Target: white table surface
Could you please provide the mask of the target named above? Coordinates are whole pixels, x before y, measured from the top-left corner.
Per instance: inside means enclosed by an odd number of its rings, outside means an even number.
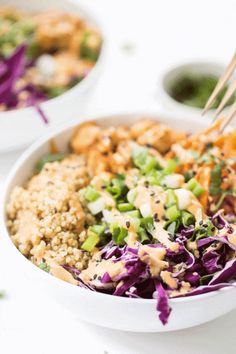
[[[92,97],[88,110],[88,114],[116,111],[133,110],[148,110],[161,108],[161,103],[155,100],[158,78],[164,69],[173,63],[184,60],[195,59],[227,61],[235,50],[236,0],[177,0],[84,0],[80,2],[87,5],[94,11],[103,23],[108,37],[108,56],[105,70]],[[67,353],[92,354],[147,354],[161,353],[166,354],[204,354],[231,353],[235,352],[236,340],[235,332],[236,320],[236,311],[212,322],[192,329],[172,333],[156,334],[134,334],[100,328],[80,322],[75,316],[48,298],[46,294],[34,293],[34,280],[25,278],[19,269],[14,269],[14,261],[6,258],[0,243],[0,287],[7,291],[7,299],[0,302],[0,354],[55,354]],[[2,184],[7,174],[20,152],[0,156],[0,180]]]

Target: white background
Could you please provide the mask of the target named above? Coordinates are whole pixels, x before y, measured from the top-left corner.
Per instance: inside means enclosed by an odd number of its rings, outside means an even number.
[[[230,0],[171,0],[84,0],[80,2],[93,10],[104,25],[108,40],[107,62],[87,110],[89,114],[104,112],[161,108],[161,103],[156,99],[158,88],[158,79],[165,68],[178,62],[198,59],[228,62],[235,49],[236,17],[236,0]],[[14,260],[8,259],[4,256],[4,250],[0,248],[0,288],[6,289],[8,297],[0,303],[0,354],[55,354],[67,353],[92,354],[147,354],[157,353],[170,354],[213,354],[235,352],[236,340],[235,332],[236,320],[236,311],[208,324],[184,331],[162,334],[138,334],[121,332],[100,328],[80,322],[75,315],[68,312],[45,295],[34,292],[34,280],[26,278],[19,269],[14,269]],[[17,156],[17,153],[0,156],[0,177],[2,182]]]

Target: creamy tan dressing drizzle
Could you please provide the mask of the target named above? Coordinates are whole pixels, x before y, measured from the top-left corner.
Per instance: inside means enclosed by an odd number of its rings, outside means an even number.
[[[102,277],[107,271],[112,279],[119,274],[121,274],[124,270],[125,272],[124,261],[114,262],[114,259],[110,258],[112,259],[98,261],[92,260],[90,262],[88,268],[84,270],[80,273],[80,277],[83,281],[87,283],[94,279],[94,277],[99,278],[97,277]]]
[[[179,290],[175,290],[170,293],[170,297],[175,297],[181,295],[183,295],[187,293],[192,290],[190,283],[183,281],[181,283],[181,288]]]
[[[50,266],[50,274],[51,274],[56,277],[69,283],[76,285],[78,285],[78,281],[74,279],[71,273],[70,273],[60,265],[57,264],[53,262],[48,262]]]
[[[163,228],[163,223],[159,222],[154,222],[154,226],[153,237],[159,241],[161,243],[172,251],[174,252],[178,252],[180,246],[179,245],[177,242],[174,242],[169,239],[169,235],[167,231],[164,229]]]
[[[108,181],[109,182],[112,178],[112,174],[108,172],[101,172],[99,176],[95,176],[91,181],[91,185],[95,187],[98,191],[102,190],[103,184],[104,186],[104,181]]]
[[[166,254],[166,250],[163,248],[156,248],[145,245],[141,245],[139,249],[138,254],[141,260],[149,265],[152,276],[158,276],[162,270],[168,267],[168,262],[164,261],[164,258]]]
[[[235,224],[231,224],[231,226],[233,229],[234,230],[233,233],[228,233],[226,228],[221,229],[218,234],[219,237],[227,235],[228,241],[234,245],[236,248],[236,226]]]
[[[164,283],[166,283],[169,287],[173,289],[177,289],[178,285],[177,281],[173,277],[171,272],[167,271],[161,271],[160,275]]]
[[[151,215],[149,216],[153,216],[156,212],[160,220],[164,215],[165,214],[164,205],[166,201],[166,194],[161,187],[157,186],[154,186],[147,188],[145,186],[139,185],[137,188],[137,196],[134,202],[135,208],[139,209],[145,204],[149,204],[150,206]]]
[[[236,234],[234,233],[232,234],[228,234],[227,236],[230,243],[232,243],[236,248]]]

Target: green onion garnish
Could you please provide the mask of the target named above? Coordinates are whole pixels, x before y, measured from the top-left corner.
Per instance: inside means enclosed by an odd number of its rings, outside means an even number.
[[[194,215],[186,211],[182,211],[181,215],[182,221],[182,223],[185,227],[186,226],[194,225],[195,221]]]
[[[137,190],[135,188],[130,190],[129,191],[127,194],[127,199],[130,204],[134,204],[134,202],[136,198],[137,194]]]
[[[117,177],[112,179],[110,184],[106,188],[109,193],[116,199],[118,199],[127,194],[128,189],[126,185],[125,184],[125,176],[120,174],[118,174]]]
[[[145,229],[141,227],[140,227],[138,231],[138,233],[139,239],[142,244],[149,243],[150,243],[150,238],[147,233]]]
[[[39,268],[48,273],[49,273],[50,269],[50,268],[49,264],[48,266],[46,262],[42,261],[39,265]]]
[[[167,208],[173,205],[174,205],[178,204],[178,200],[176,195],[174,191],[175,190],[169,189],[166,191],[167,195],[167,199],[166,206]]]
[[[141,218],[141,215],[139,210],[133,210],[125,212],[125,215],[127,215],[131,217],[132,218],[136,218],[134,219],[138,218],[137,219]]]
[[[144,217],[146,218],[142,218],[141,221],[141,226],[149,232],[151,232],[153,230],[154,226],[154,222],[153,217]]]
[[[140,146],[136,144],[133,144],[132,156],[133,158],[134,165],[140,169],[143,173],[148,173],[153,170],[162,168],[161,167],[160,164],[154,156],[150,155],[148,149],[145,147]]]
[[[134,209],[134,206],[132,204],[128,203],[119,203],[117,207],[119,211],[124,212],[130,211]]]
[[[100,240],[100,239],[99,235],[95,233],[90,231],[89,233],[88,231],[88,236],[86,240],[85,240],[81,246],[82,249],[88,252],[91,252],[99,242]]]
[[[121,246],[125,244],[125,238],[126,238],[128,234],[128,230],[125,228],[116,224],[112,224],[111,223],[110,228],[112,235],[112,239],[115,244]]]
[[[166,212],[166,216],[167,216],[169,220],[174,221],[180,216],[180,212],[177,207],[176,205],[172,205],[171,207],[167,208]]]
[[[191,178],[187,183],[187,188],[197,197],[198,197],[204,192],[204,188],[201,185],[195,178]]]
[[[177,164],[175,160],[171,159],[167,161],[167,165],[166,166],[163,170],[163,173],[166,174],[171,174],[175,172]]]
[[[99,197],[100,196],[99,192],[98,192],[90,185],[88,186],[87,186],[85,190],[84,197],[87,201],[91,202],[96,201]]]

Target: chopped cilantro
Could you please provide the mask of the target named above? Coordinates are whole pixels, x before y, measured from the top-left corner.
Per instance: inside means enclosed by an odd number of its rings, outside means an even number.
[[[50,269],[50,267],[51,266],[47,265],[47,263],[43,261],[39,264],[39,268],[43,270],[48,273],[49,273]]]
[[[225,162],[221,160],[218,164],[216,164],[211,172],[211,183],[209,193],[210,191],[210,195],[217,195],[221,192],[221,188],[222,176],[221,178],[222,169],[225,164]]]

